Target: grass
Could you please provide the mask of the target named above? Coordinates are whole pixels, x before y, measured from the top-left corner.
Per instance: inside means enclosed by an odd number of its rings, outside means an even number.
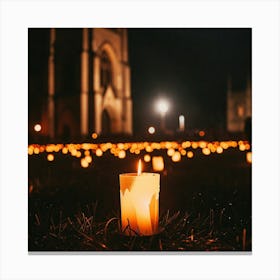
[[[246,235],[246,229],[241,227],[229,227],[222,221],[227,218],[224,217],[222,212],[215,214],[213,209],[209,209],[209,214],[204,216],[191,214],[184,212],[177,211],[172,213],[169,210],[160,217],[160,232],[153,236],[126,236],[121,233],[120,220],[116,214],[106,220],[99,222],[95,219],[96,202],[91,207],[93,212],[92,215],[88,215],[81,211],[72,216],[64,216],[61,210],[57,213],[53,212],[47,220],[42,217],[37,213],[30,217],[32,224],[29,234],[29,251],[251,251],[251,238]]]
[[[194,158],[190,159],[183,157],[181,162],[175,163],[171,161],[164,150],[157,151],[157,155],[163,155],[165,163],[165,171],[161,172],[160,195],[160,232],[152,237],[124,236],[120,229],[119,210],[119,174],[134,171],[137,161],[145,154],[137,155],[127,154],[126,159],[119,159],[107,152],[101,157],[93,157],[93,161],[89,167],[85,169],[81,168],[79,159],[60,153],[56,153],[54,162],[46,161],[46,153],[30,156],[28,162],[28,177],[29,183],[28,210],[29,216],[28,239],[29,251],[183,251],[251,251],[251,165],[246,163],[245,154],[237,149],[228,149],[222,154],[203,155],[199,150],[193,150]],[[153,172],[151,163],[145,163],[144,170],[148,172]]]

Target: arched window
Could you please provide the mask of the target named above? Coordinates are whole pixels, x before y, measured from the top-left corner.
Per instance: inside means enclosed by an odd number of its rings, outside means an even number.
[[[112,84],[112,67],[111,62],[106,52],[104,50],[101,55],[101,87],[106,88],[108,87],[108,85]]]

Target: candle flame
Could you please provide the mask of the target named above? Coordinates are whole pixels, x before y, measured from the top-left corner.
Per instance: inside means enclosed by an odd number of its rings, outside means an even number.
[[[141,175],[142,171],[142,167],[141,158],[138,163],[138,170],[137,174],[138,176]]]

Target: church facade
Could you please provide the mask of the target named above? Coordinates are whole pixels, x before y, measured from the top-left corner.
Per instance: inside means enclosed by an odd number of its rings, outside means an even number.
[[[45,99],[40,122],[42,127],[41,133],[51,139],[76,139],[89,137],[94,133],[101,135],[123,134],[132,135],[132,104],[130,84],[130,70],[128,52],[127,30],[120,28],[77,28],[73,29],[65,28],[61,29],[51,28],[49,32],[49,46],[47,68],[47,95]]]
[[[231,79],[228,79],[227,100],[227,131],[231,133],[241,133],[246,132],[246,126],[250,125],[252,116],[252,98],[251,81],[247,78],[247,83],[245,88],[240,90],[236,90],[233,88]]]

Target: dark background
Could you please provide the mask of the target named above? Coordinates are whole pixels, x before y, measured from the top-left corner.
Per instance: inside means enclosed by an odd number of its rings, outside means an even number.
[[[226,119],[226,97],[228,76],[231,76],[234,89],[238,90],[246,87],[246,81],[251,75],[251,29],[246,28],[240,29],[217,28],[191,29],[167,29],[129,29],[129,51],[132,76],[132,93],[134,104],[134,129],[142,129],[153,121],[158,121],[158,114],[154,108],[157,97],[165,97],[170,100],[171,106],[167,116],[167,126],[175,130],[178,125],[178,115],[185,114],[187,128],[206,128],[219,126],[225,129]]]
[[[155,108],[156,100],[163,97],[170,101],[170,109],[166,115],[167,128],[174,130],[178,127],[178,116],[183,113],[186,118],[186,129],[200,128],[205,129],[211,128],[224,130],[226,126],[226,103],[227,81],[231,76],[233,88],[237,90],[246,88],[247,79],[251,79],[251,28],[132,28],[128,28],[128,34],[129,58],[131,70],[131,90],[133,102],[133,130],[141,133],[147,130],[149,125],[159,125],[159,115]],[[39,119],[44,101],[47,96],[47,74],[49,43],[49,28],[37,29],[31,28],[28,34],[28,68],[29,96],[28,100],[29,110],[29,121]],[[71,61],[70,57],[79,56],[80,51],[79,29],[68,29],[63,38],[56,36],[61,40],[67,40],[69,48],[57,49],[55,53],[61,52],[65,61]],[[75,62],[76,68],[66,64],[60,78],[66,82],[56,80],[56,85],[59,89],[59,82],[68,85],[68,89],[59,95],[79,93],[79,80],[70,84],[75,76],[79,77],[79,61]],[[75,42],[75,37],[79,42]]]

